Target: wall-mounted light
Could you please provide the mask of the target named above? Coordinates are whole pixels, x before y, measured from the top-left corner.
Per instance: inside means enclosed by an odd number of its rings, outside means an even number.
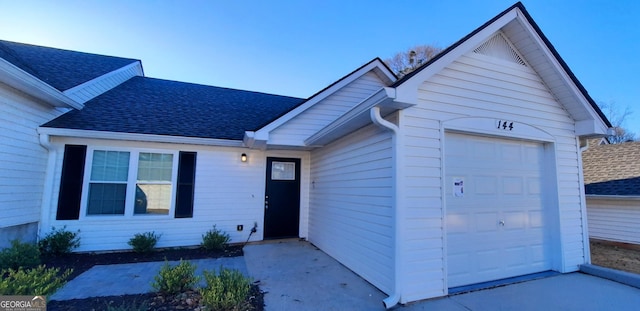
[[[241,156],[241,162],[247,162],[248,158],[246,153],[242,153]]]

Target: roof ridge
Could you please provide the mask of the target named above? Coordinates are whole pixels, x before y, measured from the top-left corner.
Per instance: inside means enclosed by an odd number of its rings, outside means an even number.
[[[206,84],[193,82],[180,81],[162,78],[143,76],[136,77],[137,78],[141,78],[160,81],[190,85],[197,86],[212,88],[223,89],[234,91],[246,92],[249,93],[266,95],[287,98],[305,100],[305,98],[291,96],[271,93],[236,88],[220,86]]]
[[[121,59],[126,60],[141,61],[140,59],[127,57],[116,56],[112,55],[102,54],[92,52],[88,52],[68,49],[49,46],[27,43],[5,40],[0,40],[0,43],[6,44],[4,43],[9,43],[13,44],[33,47],[38,48],[54,50],[67,52],[74,53],[89,55]]]

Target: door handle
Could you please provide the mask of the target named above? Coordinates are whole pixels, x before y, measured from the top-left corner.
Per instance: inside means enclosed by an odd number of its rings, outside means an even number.
[[[504,226],[505,226],[505,224],[504,220],[500,220],[499,223],[499,225]]]

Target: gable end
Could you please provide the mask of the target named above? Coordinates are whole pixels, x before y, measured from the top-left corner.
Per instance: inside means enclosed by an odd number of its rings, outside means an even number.
[[[497,58],[512,62],[520,65],[527,66],[524,60],[505,37],[501,32],[499,32],[493,36],[475,49],[472,51],[475,53]]]

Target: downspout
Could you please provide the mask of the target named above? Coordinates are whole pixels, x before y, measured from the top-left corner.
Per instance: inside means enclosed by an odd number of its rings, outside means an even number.
[[[395,206],[393,233],[394,235],[394,261],[393,265],[394,269],[394,285],[392,293],[390,296],[383,300],[383,304],[386,309],[389,309],[397,305],[401,297],[401,288],[402,284],[401,280],[402,272],[400,268],[402,261],[401,262],[402,253],[400,245],[402,241],[400,233],[400,223],[401,217],[399,216],[401,208],[399,208],[399,200],[400,196],[397,192],[400,190],[399,179],[400,168],[398,164],[398,142],[399,140],[398,135],[399,127],[392,123],[382,118],[379,107],[376,106],[371,108],[370,112],[370,116],[373,123],[382,128],[390,130],[393,134],[392,139],[394,174],[393,178],[394,188],[394,208]]]
[[[55,166],[57,158],[57,152],[56,148],[51,145],[50,138],[48,134],[39,133],[39,139],[40,145],[46,149],[48,153],[48,160],[46,168],[43,192],[41,207],[41,213],[40,220],[38,223],[38,236],[39,238],[42,229],[43,221],[49,219],[48,215],[50,215],[52,192],[53,192],[54,174]],[[47,220],[47,224],[49,223]]]
[[[590,147],[588,139],[584,139],[584,146],[582,143],[582,139],[578,138],[577,137],[577,141],[579,149],[578,159],[579,171],[579,187],[584,191],[580,191],[580,199],[582,203],[583,201],[584,213],[582,219],[582,225],[583,245],[585,260],[585,264],[591,264],[591,253],[589,239],[588,217],[587,212],[586,194],[584,190],[585,189],[584,181],[583,162],[582,154]]]

